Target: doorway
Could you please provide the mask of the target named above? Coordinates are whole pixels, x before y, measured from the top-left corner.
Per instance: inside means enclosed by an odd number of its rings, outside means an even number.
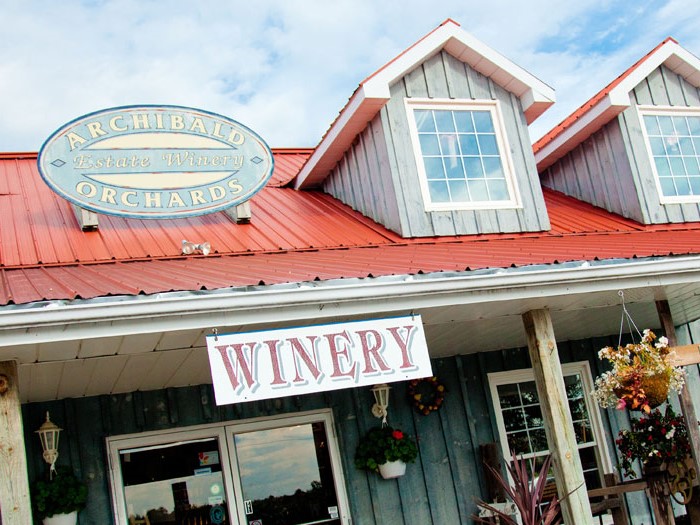
[[[334,436],[332,417],[329,410],[300,415],[261,419],[108,438],[107,442],[112,470],[112,488],[115,522],[121,525],[341,525],[349,522],[339,454]]]

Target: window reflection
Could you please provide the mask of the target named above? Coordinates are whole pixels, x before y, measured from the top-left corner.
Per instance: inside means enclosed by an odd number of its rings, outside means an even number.
[[[193,522],[203,525],[229,523],[217,439],[212,438],[120,451],[120,459],[129,525],[188,525]]]
[[[267,525],[340,524],[337,503],[324,423],[318,422],[309,424],[236,434],[234,438],[246,516],[248,523],[258,520]]]

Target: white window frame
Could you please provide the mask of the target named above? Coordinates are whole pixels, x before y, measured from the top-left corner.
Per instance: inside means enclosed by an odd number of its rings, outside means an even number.
[[[643,117],[648,115],[667,116],[696,116],[700,117],[700,108],[671,106],[650,106],[642,105],[637,107],[637,112],[640,126],[643,134],[647,155],[651,168],[653,174],[659,200],[662,205],[667,204],[700,203],[700,195],[674,196],[664,196],[662,189],[660,179],[655,163],[650,141]]]
[[[122,481],[120,450],[156,446],[163,444],[200,439],[217,438],[219,443],[220,460],[225,487],[225,494],[232,523],[246,523],[245,512],[243,505],[240,477],[233,474],[238,472],[238,464],[233,443],[234,434],[319,422],[323,422],[325,427],[339,508],[339,517],[342,524],[350,525],[349,503],[345,489],[344,476],[332,412],[329,408],[301,413],[286,414],[235,421],[227,421],[210,424],[175,428],[164,430],[113,436],[106,438],[110,474],[109,479],[115,523],[119,525],[129,525]]]
[[[598,465],[599,477],[602,486],[604,473],[612,472],[612,462],[609,454],[601,415],[597,405],[590,394],[594,388],[589,362],[585,361],[562,364],[562,375],[566,376],[578,374],[581,378],[583,390],[583,395],[590,420],[594,438],[594,444],[587,443],[582,447],[576,448],[594,448]],[[502,411],[500,405],[497,387],[501,385],[535,381],[533,368],[489,373],[488,378],[492,402],[494,409],[498,431],[498,436],[503,458],[507,460],[511,457]]]
[[[491,210],[500,209],[515,209],[522,208],[520,195],[515,178],[515,172],[505,131],[505,126],[499,100],[491,100],[437,99],[426,98],[405,98],[404,100],[411,140],[425,211]],[[456,111],[464,110],[489,111],[491,115],[501,162],[510,199],[499,201],[486,201],[433,203],[431,199],[427,179],[414,112],[415,109],[442,110]]]

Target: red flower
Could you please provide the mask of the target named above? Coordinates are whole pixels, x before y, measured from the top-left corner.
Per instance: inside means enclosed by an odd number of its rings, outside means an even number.
[[[398,440],[399,440],[403,439],[404,435],[402,431],[398,430],[394,430],[392,433],[392,437]]]

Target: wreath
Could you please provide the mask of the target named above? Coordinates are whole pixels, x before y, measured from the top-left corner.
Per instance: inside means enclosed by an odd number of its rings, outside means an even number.
[[[444,385],[439,381],[437,377],[434,376],[430,377],[411,380],[408,385],[408,394],[416,410],[423,415],[428,415],[432,412],[440,409],[444,400],[446,390]]]

